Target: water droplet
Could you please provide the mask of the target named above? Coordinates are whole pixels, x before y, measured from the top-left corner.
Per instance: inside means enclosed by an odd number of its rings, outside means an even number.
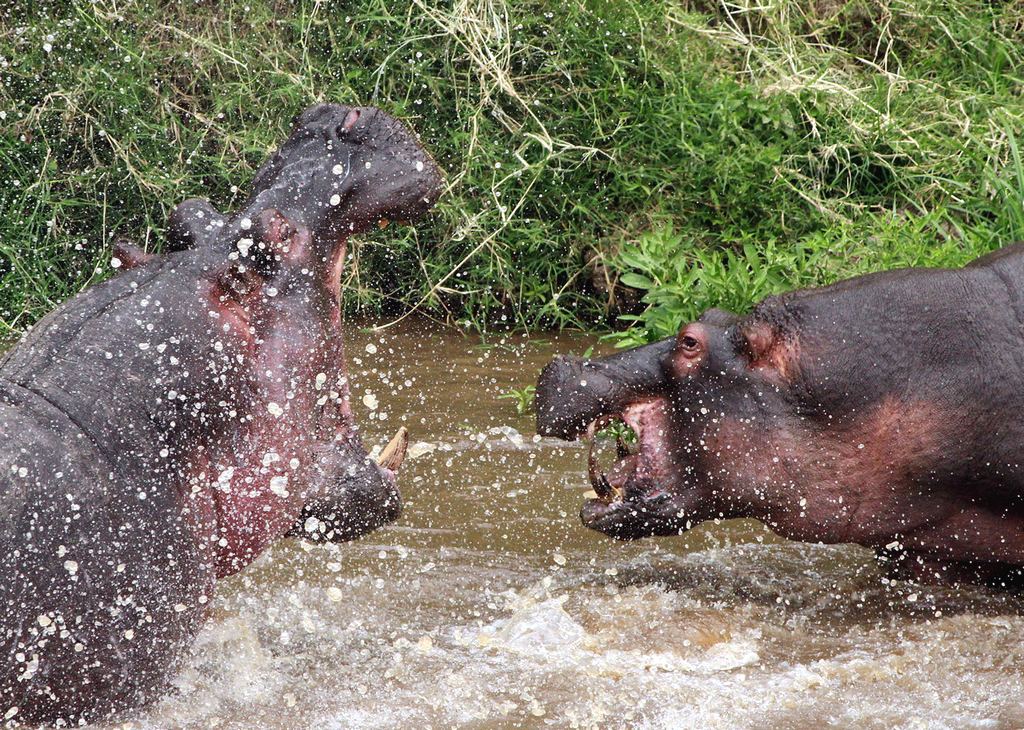
[[[289,496],[289,492],[287,488],[288,484],[288,475],[279,475],[274,477],[270,481],[270,488],[273,493],[280,497],[285,498]]]

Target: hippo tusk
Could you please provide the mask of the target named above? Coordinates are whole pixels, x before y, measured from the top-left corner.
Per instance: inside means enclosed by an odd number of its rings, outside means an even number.
[[[598,498],[604,500],[608,500],[613,496],[614,489],[603,472],[599,471],[597,460],[594,451],[594,439],[590,440],[588,455],[588,474],[591,485]]]
[[[408,431],[406,427],[402,426],[387,445],[383,448],[376,460],[380,467],[393,471],[397,471],[403,462],[406,455],[409,441]]]

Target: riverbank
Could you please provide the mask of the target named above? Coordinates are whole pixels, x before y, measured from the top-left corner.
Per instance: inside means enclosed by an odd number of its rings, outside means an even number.
[[[5,10],[0,36],[0,331],[20,330],[90,282],[108,275],[111,238],[122,234],[158,251],[169,207],[191,195],[207,196],[224,209],[237,206],[256,165],[286,133],[292,115],[316,100],[382,104],[414,125],[449,175],[449,189],[431,220],[415,229],[391,227],[363,240],[349,266],[344,297],[350,312],[397,314],[413,308],[474,328],[533,327],[624,328],[623,313],[640,314],[628,343],[660,336],[712,304],[740,308],[770,292],[901,265],[956,265],[1024,235],[1024,172],[1018,143],[1024,126],[1024,8],[1019,3],[781,0],[770,4],[623,0],[573,3],[460,0],[442,8],[417,0],[395,3],[361,0],[340,6],[319,2],[96,2],[20,2]]]

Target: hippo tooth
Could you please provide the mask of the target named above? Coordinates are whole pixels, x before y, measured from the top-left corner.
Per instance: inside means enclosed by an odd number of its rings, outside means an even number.
[[[600,499],[606,499],[612,494],[613,489],[604,473],[598,473],[598,467],[597,460],[594,454],[594,440],[591,439],[588,454],[588,475],[592,487]]]
[[[594,453],[594,446],[595,442],[593,439],[589,439],[588,458],[588,477],[591,484],[598,493],[600,494],[598,474],[598,466],[596,457]]]
[[[409,441],[408,431],[403,425],[387,445],[386,445],[377,458],[377,463],[382,467],[395,472],[401,465],[404,460],[406,454]]]
[[[594,453],[594,439],[590,439],[590,446],[588,452],[588,477],[596,497],[608,503],[615,501],[622,501],[624,497],[624,489],[620,486],[613,485],[603,471],[599,471],[597,460]]]

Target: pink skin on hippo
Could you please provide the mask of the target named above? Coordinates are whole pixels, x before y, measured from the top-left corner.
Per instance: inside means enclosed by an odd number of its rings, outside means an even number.
[[[25,722],[80,724],[129,710],[157,696],[207,615],[216,579],[238,571],[286,533],[317,541],[348,541],[397,518],[401,506],[394,473],[405,451],[404,429],[374,463],[365,452],[350,410],[338,298],[347,238],[384,218],[413,219],[428,210],[441,192],[441,172],[405,126],[377,109],[319,105],[301,114],[290,137],[257,173],[249,199],[241,211],[224,217],[203,201],[186,201],[170,216],[168,254],[154,258],[122,242],[115,253],[125,272],[72,298],[39,323],[0,363],[0,700],[0,714]]]
[[[620,446],[619,460],[604,474],[592,458],[590,478],[598,497],[583,504],[583,524],[620,539],[676,534],[712,518],[755,517],[790,539],[868,545],[892,575],[927,582],[974,582],[1014,588],[1021,586],[1024,563],[1024,392],[1024,328],[1024,244],[986,256],[961,270],[904,270],[860,277],[836,285],[768,298],[743,317],[714,309],[682,328],[677,337],[600,359],[558,358],[543,370],[537,388],[538,433],[569,439],[586,438],[611,421],[622,420],[639,434],[636,447]]]

